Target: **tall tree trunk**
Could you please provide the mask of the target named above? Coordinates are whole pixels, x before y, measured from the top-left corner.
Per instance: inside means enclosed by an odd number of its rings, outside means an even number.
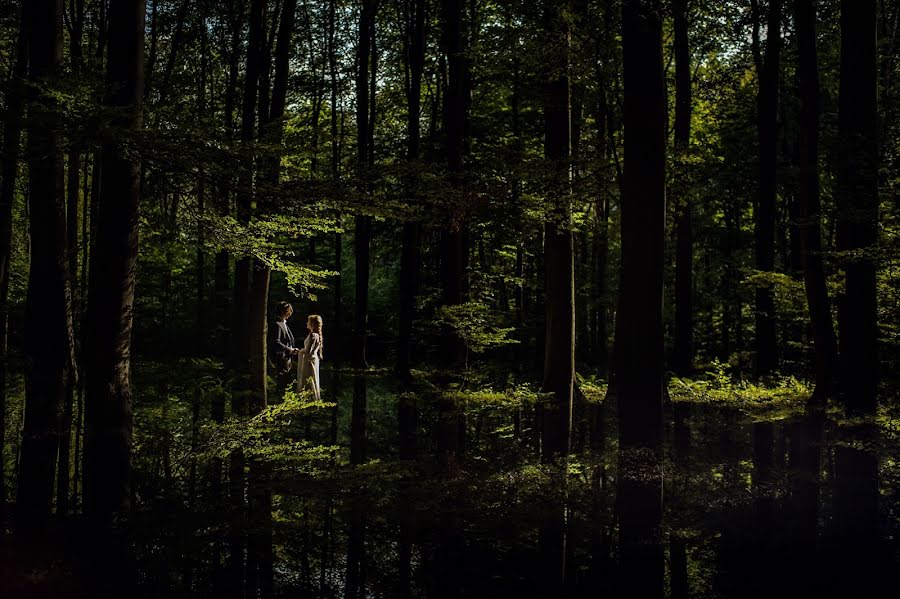
[[[331,141],[331,180],[336,193],[340,190],[340,164],[341,142],[339,138],[339,86],[337,56],[336,29],[336,6],[337,0],[330,0],[328,18],[328,41],[329,49],[328,64],[330,80],[330,119]],[[338,219],[338,230],[335,234],[334,242],[335,246],[335,269],[337,273],[335,277],[334,300],[334,321],[333,325],[334,337],[338,344],[339,349],[332,352],[335,372],[338,369],[344,355],[342,348],[343,344],[343,305],[342,264],[343,236],[341,230],[342,220],[339,214]],[[337,388],[334,384],[333,391]]]
[[[81,155],[81,143],[76,140],[71,140],[67,158],[66,212],[67,222],[68,266],[71,279],[73,323],[80,324],[76,316],[80,312],[81,306],[76,300],[84,297],[80,292],[86,281],[78,279],[78,199],[80,187]],[[65,404],[59,451],[56,494],[57,514],[64,517],[69,513],[69,503],[71,438],[71,430],[76,389],[76,377],[70,377]],[[85,17],[84,0],[78,0],[70,3],[69,17],[66,22],[69,35],[69,50],[73,73],[77,75],[81,73],[83,52],[82,45]],[[76,342],[76,350],[81,349]]]
[[[237,93],[240,57],[240,42],[244,19],[245,1],[228,4],[231,30],[228,50],[223,47],[222,53],[228,55],[228,74],[224,97],[224,123],[226,139],[230,147],[233,140],[235,125],[234,121],[235,101]],[[222,329],[216,336],[217,355],[222,359],[234,358],[232,351],[227,350],[229,337],[226,336],[232,324],[230,308],[232,302],[229,293],[231,285],[230,276],[230,257],[227,251],[221,250],[216,252],[214,270],[214,313],[216,321]],[[221,177],[221,182],[217,190],[217,209],[219,216],[227,216],[231,214],[231,199],[234,181],[231,173]],[[216,422],[224,419],[224,398],[216,398],[211,415]]]
[[[661,7],[658,0],[627,0],[623,6],[623,57],[625,156],[624,189],[621,211],[622,260],[614,361],[620,423],[620,443],[625,446],[647,446],[658,449],[662,436],[662,405],[664,388],[663,289],[665,220],[666,91],[662,65],[661,32]]]
[[[29,220],[31,240],[31,264],[28,281],[25,312],[26,397],[16,505],[17,526],[21,528],[39,527],[44,524],[51,511],[63,406],[74,363],[71,303],[67,255],[63,160],[60,138],[53,121],[56,117],[51,96],[35,87],[30,94],[29,116],[33,119],[28,131],[29,197]],[[62,0],[44,0],[26,4],[28,28],[29,78],[33,83],[43,85],[57,77],[62,57]]]
[[[845,262],[846,279],[844,294],[839,303],[839,325],[842,389],[847,407],[870,412],[875,409],[879,370],[877,343],[877,306],[875,260],[870,253],[877,243],[878,203],[878,138],[875,0],[841,1],[841,64],[839,110],[839,150],[837,181],[837,191],[839,214],[837,242],[839,251],[854,252]]]
[[[364,194],[369,191],[370,164],[372,151],[370,147],[372,123],[370,121],[370,65],[373,59],[372,52],[373,32],[376,9],[376,0],[363,0],[360,16],[358,35],[356,88],[357,134],[357,175],[360,193]],[[355,287],[354,326],[352,362],[355,368],[363,368],[367,367],[366,356],[366,338],[367,330],[371,221],[371,217],[360,213],[355,219],[354,247],[355,269]]]
[[[85,510],[90,516],[106,519],[115,512],[129,509],[132,429],[132,405],[130,364],[136,264],[138,248],[138,225],[141,164],[132,153],[126,153],[122,141],[115,138],[103,145],[101,195],[96,233],[97,239],[91,258],[86,347],[86,377],[84,482]],[[142,107],[144,79],[144,0],[111,3],[109,17],[109,34],[105,105],[121,110],[121,115],[112,124],[121,130],[138,131],[143,126]]]
[[[819,187],[818,154],[819,138],[819,83],[816,41],[816,11],[815,0],[796,0],[794,7],[794,19],[798,45],[798,72],[800,83],[799,183],[797,209],[797,218],[800,235],[802,266],[816,355],[816,396],[822,398],[831,394],[836,368],[837,348],[823,263],[820,224],[821,215]]]
[[[687,163],[685,154],[689,151],[692,106],[690,56],[687,11],[687,0],[675,0],[673,7],[674,13],[674,49],[676,68],[675,82],[676,88],[675,123],[674,127],[675,149],[680,184],[676,210],[675,319],[675,333],[673,367],[676,372],[683,375],[689,372],[693,366],[694,341],[693,336],[693,242],[692,219],[693,204],[686,173]]]
[[[777,148],[777,112],[781,38],[780,33],[782,0],[770,0],[767,21],[766,51],[759,74],[758,113],[759,148],[759,190],[757,203],[754,234],[755,244],[755,266],[758,271],[770,273],[775,270],[775,227]],[[769,284],[756,287],[755,342],[757,375],[771,374],[778,366],[778,355],[775,322],[774,290]]]
[[[12,232],[13,206],[18,175],[18,166],[25,95],[24,79],[28,68],[27,12],[20,6],[20,28],[11,80],[8,84],[5,102],[7,115],[5,120],[0,178],[0,456],[5,455],[6,404],[8,333],[9,309],[8,305],[12,248]],[[0,458],[0,521],[5,521],[6,494],[5,479],[5,461]]]
[[[195,327],[195,352],[198,356],[203,354],[209,346],[209,322],[207,314],[208,304],[206,297],[207,275],[206,264],[205,239],[202,221],[200,219],[197,230],[196,265],[196,299],[197,305]],[[207,20],[205,14],[199,14],[200,60],[200,77],[198,81],[197,98],[197,106],[198,114],[205,114],[207,110],[206,92],[208,72],[208,47]],[[205,215],[206,207],[206,174],[204,166],[199,166],[197,176],[197,212],[202,219]]]
[[[263,51],[266,4],[265,0],[251,0],[249,22],[249,32],[242,108],[240,137],[243,151],[248,153],[256,132],[257,104],[261,57]],[[232,366],[241,377],[250,373],[250,323],[247,316],[250,309],[251,275],[253,259],[248,256],[242,256],[236,260],[235,269],[232,334]],[[242,225],[249,225],[252,214],[253,188],[253,158],[244,155],[238,178],[237,218]],[[233,397],[232,411],[241,415],[247,410],[239,390]]]
[[[569,32],[559,5],[548,0],[544,5],[545,31],[548,37],[546,49],[548,60],[544,111],[545,131],[545,156],[552,164],[551,209],[544,226],[545,325],[544,368],[542,391],[553,395],[542,407],[542,459],[549,461],[568,454],[571,434],[573,392],[575,368],[575,313],[573,235],[571,228],[571,209],[569,196],[571,183],[571,92],[568,74],[569,64]]]
[[[446,136],[446,154],[451,194],[449,211],[451,216],[441,235],[442,258],[441,263],[441,306],[452,306],[462,303],[465,284],[465,239],[466,235],[463,178],[463,164],[468,126],[469,60],[466,56],[464,17],[467,0],[442,0],[443,26],[443,50],[447,58],[447,87],[444,99],[444,132]],[[445,331],[441,344],[444,361],[450,365],[463,364],[465,351],[461,341],[450,331]]]
[[[406,186],[406,197],[411,198],[416,194],[420,139],[421,89],[425,58],[426,34],[426,4],[425,0],[405,0],[405,54],[407,106],[407,158],[409,165]],[[410,349],[419,263],[419,223],[412,221],[403,223],[400,280],[400,315],[396,373],[401,379],[408,380],[410,376]]]

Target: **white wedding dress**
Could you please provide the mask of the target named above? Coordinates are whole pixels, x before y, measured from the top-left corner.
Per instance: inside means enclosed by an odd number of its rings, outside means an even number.
[[[310,333],[305,339],[303,348],[300,352],[300,359],[298,362],[298,378],[297,385],[298,393],[305,389],[309,390],[317,401],[321,399],[320,388],[319,363],[322,358],[321,336],[317,333]]]

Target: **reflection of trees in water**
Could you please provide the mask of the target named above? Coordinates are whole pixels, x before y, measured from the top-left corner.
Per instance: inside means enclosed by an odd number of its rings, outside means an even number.
[[[138,577],[163,594],[181,589],[220,596],[235,592],[331,597],[392,596],[470,596],[478,590],[528,592],[551,596],[753,596],[760,592],[794,594],[866,591],[888,570],[878,519],[878,455],[869,450],[877,433],[872,427],[841,428],[816,414],[759,426],[737,411],[695,405],[683,412],[675,403],[664,455],[648,449],[618,451],[613,402],[601,405],[584,446],[597,449],[571,455],[569,477],[551,476],[515,435],[512,411],[487,412],[463,462],[448,470],[444,452],[459,442],[458,404],[438,404],[439,395],[417,395],[418,426],[401,418],[401,399],[371,374],[366,386],[369,414],[367,463],[360,469],[339,459],[314,474],[273,461],[270,476],[250,451],[242,459],[247,478],[217,476],[201,456],[197,464],[193,515],[166,521],[152,537],[136,537]],[[170,493],[152,500],[168,507],[179,501],[190,508],[190,461],[179,460],[177,445],[147,447],[141,463],[161,463],[164,450],[172,454]],[[422,440],[415,460],[393,461],[398,435],[434,432],[433,444]],[[331,437],[330,412],[314,415],[312,441]],[[339,443],[352,442],[349,408],[339,422]],[[192,445],[190,411],[184,413],[184,446]],[[354,389],[346,388],[341,404],[350,407]],[[297,438],[307,441],[301,420],[295,424]],[[217,486],[225,496],[225,505],[211,493]],[[154,480],[147,479],[140,488],[153,488]],[[228,502],[230,484],[237,502]],[[778,467],[782,450],[785,469]]]

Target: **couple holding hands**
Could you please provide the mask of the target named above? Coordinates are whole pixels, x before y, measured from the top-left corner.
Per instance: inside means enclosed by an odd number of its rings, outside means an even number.
[[[320,387],[319,364],[323,357],[323,338],[322,331],[323,321],[320,315],[309,315],[306,325],[308,333],[301,347],[295,347],[295,338],[287,322],[293,313],[293,308],[289,303],[282,301],[276,307],[276,323],[272,333],[272,342],[270,352],[274,366],[279,373],[286,374],[290,372],[293,358],[298,357],[297,392],[308,389],[316,400],[321,400]]]

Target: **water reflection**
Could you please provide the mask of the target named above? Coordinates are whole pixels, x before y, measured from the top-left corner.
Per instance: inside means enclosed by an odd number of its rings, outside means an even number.
[[[533,433],[528,405],[503,410],[462,404],[445,395],[404,396],[387,381],[369,375],[343,390],[334,378],[331,391],[342,408],[334,425],[329,413],[312,419],[313,439],[335,440],[350,451],[317,475],[269,468],[235,451],[227,468],[198,463],[197,494],[191,506],[189,477],[174,486],[185,494],[138,515],[124,532],[130,546],[129,579],[142,596],[465,597],[664,597],[877,596],[876,587],[896,571],[900,450],[882,427],[839,423],[814,410],[781,420],[757,421],[734,409],[675,404],[667,417],[667,441],[662,448],[619,450],[614,409],[604,404],[587,406],[585,450],[571,456],[567,475],[541,462],[527,444]],[[46,552],[86,589],[103,589],[101,569],[86,566],[91,549],[67,540],[62,548]],[[0,596],[16,581],[5,557]],[[466,421],[472,425],[462,460],[460,446]]]

